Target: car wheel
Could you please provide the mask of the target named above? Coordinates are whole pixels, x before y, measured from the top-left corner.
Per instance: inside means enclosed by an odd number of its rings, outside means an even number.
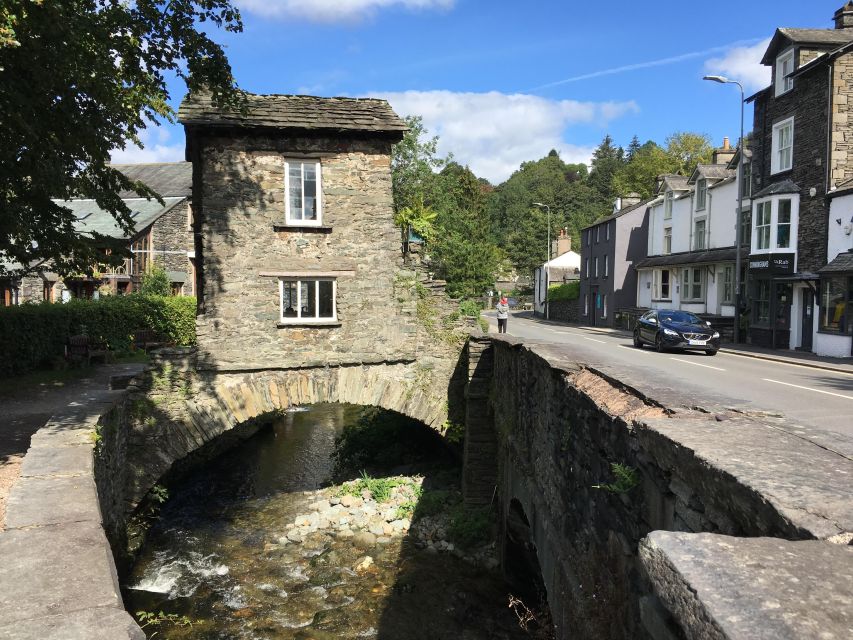
[[[662,339],[660,334],[657,334],[655,340],[655,347],[656,351],[660,353],[664,352],[664,348]]]
[[[635,348],[639,348],[642,349],[643,347],[643,343],[639,336],[638,332],[635,331],[633,337],[633,344]]]
[[[706,355],[710,356],[714,356],[717,354],[717,350],[711,349],[709,349],[705,351]]]

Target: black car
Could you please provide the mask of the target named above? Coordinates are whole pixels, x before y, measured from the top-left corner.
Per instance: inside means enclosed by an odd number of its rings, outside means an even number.
[[[669,349],[701,350],[712,356],[716,354],[720,345],[720,333],[712,329],[709,322],[704,321],[692,313],[676,310],[653,310],[646,313],[638,319],[633,336],[634,346],[641,349],[644,344],[652,344],[659,352]]]

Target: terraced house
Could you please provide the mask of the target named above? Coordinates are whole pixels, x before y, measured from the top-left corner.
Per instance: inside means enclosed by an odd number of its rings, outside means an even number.
[[[753,177],[752,232],[749,261],[749,284],[752,300],[749,333],[752,343],[781,349],[800,349],[828,355],[840,355],[850,343],[851,328],[845,314],[853,268],[844,255],[849,243],[830,241],[829,229],[842,228],[849,218],[840,197],[830,213],[830,202],[853,175],[853,132],[850,119],[850,105],[853,101],[853,2],[849,2],[834,13],[835,29],[780,28],[775,31],[761,62],[772,69],[772,84],[747,99],[754,104],[753,152],[751,172]]]

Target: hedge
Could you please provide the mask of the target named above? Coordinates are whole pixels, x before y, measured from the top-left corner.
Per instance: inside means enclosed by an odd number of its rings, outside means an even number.
[[[104,297],[98,300],[72,300],[64,304],[47,302],[0,308],[0,376],[9,376],[51,365],[58,358],[62,358],[68,337],[85,332],[94,340],[106,342],[112,351],[120,355],[132,351],[134,332],[140,329],[150,329],[178,345],[195,345],[195,324],[196,298],[187,297],[126,295]]]
[[[551,288],[547,291],[548,300],[555,302],[565,300],[571,301],[579,298],[580,285],[579,280],[567,283]]]

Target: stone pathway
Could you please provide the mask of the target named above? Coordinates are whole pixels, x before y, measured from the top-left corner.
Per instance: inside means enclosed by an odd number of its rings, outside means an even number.
[[[30,438],[56,413],[77,406],[83,406],[88,403],[102,401],[114,393],[108,389],[111,376],[138,373],[145,365],[133,363],[104,365],[93,368],[77,379],[64,382],[42,383],[16,388],[15,378],[3,380],[0,390],[0,531],[5,527],[6,502],[11,489],[19,477],[22,461],[30,445]]]

